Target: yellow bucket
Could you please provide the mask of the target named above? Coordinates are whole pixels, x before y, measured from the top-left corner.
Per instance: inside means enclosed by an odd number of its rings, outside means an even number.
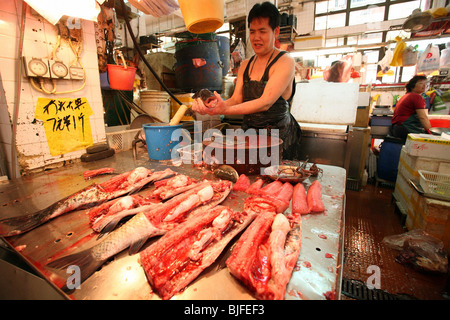
[[[192,33],[199,34],[213,32],[222,26],[224,22],[224,0],[179,0],[178,2],[188,31]]]

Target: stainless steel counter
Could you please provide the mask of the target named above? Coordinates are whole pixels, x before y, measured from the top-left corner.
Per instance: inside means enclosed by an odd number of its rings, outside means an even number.
[[[45,266],[48,260],[56,255],[60,256],[90,247],[97,242],[96,234],[91,230],[86,210],[80,210],[62,215],[27,233],[2,239],[63,297],[73,299],[159,299],[158,295],[153,292],[138,261],[139,254],[131,256],[125,251],[117,255],[105,264],[70,295],[63,294],[58,288],[64,283],[63,276],[68,277],[63,270],[58,272]],[[298,261],[286,291],[285,299],[313,299],[340,298],[340,288],[342,272],[346,172],[343,168],[318,164],[323,170],[323,176],[318,178],[323,186],[323,198],[326,209],[325,213],[302,216],[302,245]],[[0,205],[2,218],[22,215],[42,209],[59,200],[95,182],[101,183],[112,176],[99,176],[87,182],[83,177],[83,171],[113,166],[119,173],[128,171],[140,166],[158,170],[169,167],[173,170],[198,179],[203,178],[215,179],[210,171],[190,165],[173,166],[170,161],[149,161],[147,153],[138,153],[138,159],[134,161],[131,150],[117,153],[112,157],[100,161],[74,164],[10,181],[0,183]],[[181,293],[176,295],[171,299],[194,299],[221,300],[254,299],[247,289],[229,274],[224,262],[231,252],[233,243],[230,244],[215,263],[207,269]],[[232,192],[223,204],[231,207],[236,210],[242,210],[245,194]],[[152,191],[153,186],[140,192],[144,195]],[[305,186],[309,186],[313,178],[304,181]],[[149,241],[147,245],[159,239],[155,238]]]

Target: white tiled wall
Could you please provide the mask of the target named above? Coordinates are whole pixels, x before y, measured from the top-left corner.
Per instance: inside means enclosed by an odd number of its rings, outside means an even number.
[[[11,122],[13,115],[16,99],[17,81],[21,81],[20,101],[18,114],[16,142],[18,167],[16,171],[16,177],[26,173],[31,170],[44,168],[48,166],[61,164],[68,160],[78,159],[85,151],[84,149],[54,157],[50,155],[43,126],[38,122],[34,121],[34,114],[38,97],[59,98],[73,98],[86,97],[94,113],[90,118],[93,138],[93,142],[106,141],[103,113],[103,107],[98,69],[97,52],[95,37],[94,22],[82,20],[81,25],[83,32],[83,50],[81,56],[81,62],[86,70],[87,78],[85,87],[81,90],[72,93],[57,95],[48,95],[35,90],[28,79],[22,75],[17,75],[17,62],[19,58],[19,43],[21,16],[23,0],[1,0],[0,5],[0,74],[1,78],[0,89],[4,88],[0,94],[0,146],[7,161],[10,178],[12,174],[11,144],[12,138]],[[31,12],[29,6],[26,15],[23,48],[23,56],[31,56],[41,58],[49,58],[55,45],[57,32],[56,27],[49,23],[43,18]],[[83,81],[69,80],[57,80],[57,92],[74,90],[81,87]],[[72,61],[75,57],[69,46],[62,42],[57,54],[58,58],[68,63]]]

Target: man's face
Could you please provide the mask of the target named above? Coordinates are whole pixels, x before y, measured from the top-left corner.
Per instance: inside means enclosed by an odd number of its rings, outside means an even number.
[[[270,27],[269,22],[269,18],[254,18],[250,24],[250,41],[253,49],[256,54],[266,54],[272,51],[274,47],[275,40],[279,32],[279,26],[274,30]]]

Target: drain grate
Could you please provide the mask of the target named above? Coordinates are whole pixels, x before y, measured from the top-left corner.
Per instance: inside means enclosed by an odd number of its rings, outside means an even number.
[[[359,300],[409,300],[416,299],[408,295],[399,294],[395,295],[380,289],[372,289],[368,288],[364,282],[356,280],[342,278],[342,287],[341,292],[345,295],[351,298]]]

